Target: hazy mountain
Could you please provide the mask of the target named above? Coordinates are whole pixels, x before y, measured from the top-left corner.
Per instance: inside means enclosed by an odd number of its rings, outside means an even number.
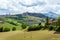
[[[33,13],[27,12],[22,14],[22,15],[29,16],[33,16],[42,18],[46,18],[47,15],[50,19],[51,18],[57,19],[60,15],[55,13],[51,11],[50,11],[46,13]]]
[[[43,14],[46,16],[50,17],[51,18],[55,18],[55,19],[59,17],[60,15],[55,13],[51,11],[48,12]]]
[[[46,18],[47,15],[49,18],[55,18],[55,19],[59,17],[60,15],[55,13],[55,12],[50,11],[46,13],[33,13],[27,12],[20,14],[14,14],[19,17],[17,18],[21,18],[23,15],[24,17],[31,16],[43,18]]]

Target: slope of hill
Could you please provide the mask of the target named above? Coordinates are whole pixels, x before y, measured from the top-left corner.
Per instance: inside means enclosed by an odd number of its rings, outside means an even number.
[[[43,13],[34,13],[26,12],[22,14],[11,15],[10,19],[11,18],[17,20],[22,23],[29,24],[36,24],[42,22],[40,21],[44,22],[46,20],[44,20],[46,17],[47,16],[50,18],[54,18],[54,19],[58,18],[59,15],[53,12]]]
[[[7,28],[9,28],[11,31],[13,27],[17,28],[15,29],[18,30],[22,29],[21,25],[23,24],[17,22],[17,20],[5,17],[1,18],[0,18],[3,22],[2,24],[0,21],[0,27]]]
[[[46,17],[47,16],[50,18],[54,18],[55,19],[59,17],[57,16],[60,16],[60,15],[56,14],[56,13],[49,11],[51,12],[45,13],[34,13],[26,12],[22,14],[11,15],[7,15],[6,17],[17,20],[18,22],[28,24],[37,24],[41,22],[42,22],[46,21],[44,20]]]
[[[17,20],[21,23],[24,23],[29,25],[33,24],[37,24],[41,22],[42,21],[43,22],[45,20],[43,20],[46,16],[43,15],[43,14],[31,13],[25,13],[21,14],[17,14],[13,17],[12,15],[10,18]]]

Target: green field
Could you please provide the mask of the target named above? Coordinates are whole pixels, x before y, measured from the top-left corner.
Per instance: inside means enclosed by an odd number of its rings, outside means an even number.
[[[0,33],[0,40],[60,40],[60,35],[57,31],[57,33],[54,31],[41,30],[39,31],[33,31],[29,32],[23,31],[16,31],[4,32]]]
[[[11,19],[11,18],[4,18],[5,19],[1,18],[2,20],[4,20],[4,23],[0,23],[0,27],[3,27],[3,28],[9,28],[10,29],[10,32],[14,26],[16,28],[16,30],[21,30],[22,28],[21,26],[22,24],[17,22],[17,20],[14,19]],[[13,22],[11,23],[11,22]],[[12,24],[12,23],[14,23]]]

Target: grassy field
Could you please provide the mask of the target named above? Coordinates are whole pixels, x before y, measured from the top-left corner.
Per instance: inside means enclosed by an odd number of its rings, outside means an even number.
[[[16,30],[21,30],[22,28],[21,25],[22,25],[21,23],[17,22],[18,21],[10,18],[6,18],[6,19],[4,19],[4,23],[0,23],[0,27],[3,27],[3,28],[9,28],[11,32],[12,31],[12,29],[14,27],[16,28]],[[12,23],[9,23],[12,22]],[[14,24],[11,24],[14,23]],[[15,24],[15,25],[14,25]]]
[[[50,31],[44,30],[45,31],[42,30],[40,31],[34,31],[30,32],[22,31],[16,31],[4,32],[0,33],[0,40],[60,40],[60,36],[59,32]]]

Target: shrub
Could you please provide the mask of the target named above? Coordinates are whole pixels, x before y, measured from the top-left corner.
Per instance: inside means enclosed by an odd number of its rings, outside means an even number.
[[[17,26],[17,23],[6,21],[9,23],[13,25]]]
[[[44,30],[48,28],[44,26],[43,27],[42,25],[42,30]]]
[[[43,28],[44,28],[41,24],[39,27],[39,31],[40,30]]]
[[[56,31],[60,32],[60,28],[59,26],[56,30]]]
[[[22,24],[22,29],[24,29],[28,26],[26,24]]]
[[[54,31],[56,31],[58,27],[54,26]]]
[[[34,30],[33,29],[33,27],[29,26],[27,30],[30,31]]]
[[[11,22],[9,23],[12,24],[16,26],[17,26],[17,23]]]
[[[8,28],[4,28],[3,32],[7,32],[11,30]]]
[[[3,27],[0,27],[0,32],[3,32]]]
[[[13,26],[12,31],[15,31],[16,29],[16,27],[14,27]]]
[[[38,24],[41,25],[41,23]]]
[[[49,31],[54,30],[54,26],[49,26],[48,29],[51,30]]]
[[[31,31],[40,30],[44,27],[41,25],[39,26],[29,26],[28,31]]]

